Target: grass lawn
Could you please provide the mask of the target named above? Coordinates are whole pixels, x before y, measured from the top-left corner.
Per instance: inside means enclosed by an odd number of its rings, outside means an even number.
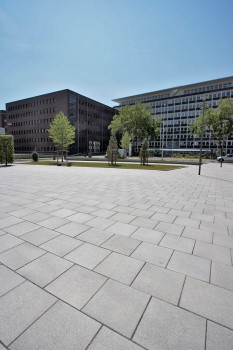
[[[182,168],[185,168],[182,166],[171,165],[157,164],[153,164],[142,166],[144,165],[138,164],[130,164],[120,163],[115,166],[108,165],[108,163],[94,162],[71,162],[72,166],[83,167],[107,168],[109,169],[113,168],[120,169],[133,169],[148,170],[152,170],[167,171],[174,170]],[[35,165],[48,165],[57,166],[57,163],[52,161],[39,161],[37,162],[28,162],[22,163],[20,164]],[[66,166],[66,162],[64,162],[62,166]]]

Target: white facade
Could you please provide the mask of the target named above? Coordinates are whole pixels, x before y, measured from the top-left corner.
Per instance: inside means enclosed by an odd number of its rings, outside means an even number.
[[[112,100],[120,104],[114,108],[120,109],[123,105],[133,105],[139,102],[144,103],[150,103],[152,108],[154,117],[159,118],[163,120],[160,136],[155,140],[150,140],[150,149],[181,150],[186,151],[194,149],[197,150],[200,148],[200,139],[192,135],[189,129],[189,124],[193,122],[202,112],[202,107],[203,103],[202,96],[206,97],[205,103],[212,107],[217,107],[219,100],[226,98],[233,98],[233,77],[218,79],[204,82],[147,93],[126,97],[116,99]],[[203,150],[217,150],[217,145],[209,130],[204,134],[203,143]],[[227,152],[233,152],[233,138],[227,140],[224,146]],[[135,143],[135,149],[137,152],[141,146]]]

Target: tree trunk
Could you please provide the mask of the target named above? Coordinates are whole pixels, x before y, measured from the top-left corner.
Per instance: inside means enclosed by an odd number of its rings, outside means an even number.
[[[62,151],[62,163],[63,161],[63,149]]]
[[[128,154],[130,158],[132,155],[132,142],[129,143],[129,147]]]
[[[223,145],[221,141],[219,141],[219,144],[221,156],[220,167],[222,167],[223,159],[222,161],[223,151]]]

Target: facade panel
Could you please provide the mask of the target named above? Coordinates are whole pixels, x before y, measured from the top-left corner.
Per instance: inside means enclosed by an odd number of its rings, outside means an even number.
[[[185,151],[192,150],[199,150],[200,146],[200,138],[191,134],[189,126],[202,112],[203,101],[201,97],[206,96],[205,103],[212,107],[216,107],[221,99],[227,98],[233,98],[233,77],[229,77],[172,88],[158,91],[120,98],[113,100],[120,105],[115,107],[118,111],[123,105],[133,105],[137,103],[150,103],[153,111],[154,118],[162,118],[162,125],[160,134],[157,140],[150,140],[150,149],[160,150],[162,149],[169,150],[181,150]],[[218,147],[216,142],[212,136],[210,131],[206,131],[203,140],[203,149],[206,150],[216,152]],[[225,141],[224,147],[226,152],[233,152],[233,137]],[[141,145],[135,142],[134,147],[135,151],[139,151]]]

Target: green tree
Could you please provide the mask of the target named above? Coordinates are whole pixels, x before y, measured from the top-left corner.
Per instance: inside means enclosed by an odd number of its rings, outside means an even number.
[[[14,161],[14,137],[11,135],[0,135],[0,163],[5,163],[6,167],[8,164],[9,163],[13,163]]]
[[[204,133],[208,129],[210,129],[214,138],[217,142],[218,146],[220,150],[221,156],[223,155],[223,147],[224,141],[233,134],[233,100],[229,99],[224,99],[220,101],[220,102],[217,108],[205,107],[204,116]],[[190,124],[190,129],[194,134],[201,135],[202,125],[202,115],[200,115],[194,123]]]
[[[161,122],[161,118],[154,118],[152,114],[152,107],[148,104],[144,104],[138,103],[132,106],[124,106],[120,109],[119,114],[115,115],[112,121],[109,126],[109,129],[111,129],[112,133],[120,132],[123,134],[127,132],[131,140],[137,139],[137,141],[142,141],[146,138],[147,139],[151,138],[156,139],[160,131]]]
[[[117,140],[115,134],[112,134],[109,141],[109,144],[107,148],[107,155],[108,163],[112,165],[116,165],[116,161],[118,157],[118,145]]]
[[[148,139],[145,138],[143,141],[142,146],[140,150],[140,155],[139,153],[141,164],[144,165],[148,165],[148,159],[149,155],[148,146]]]
[[[50,137],[53,141],[56,146],[62,153],[62,161],[63,163],[63,159],[64,151],[66,151],[70,145],[74,143],[75,137],[75,128],[69,121],[67,116],[66,116],[61,112],[55,116],[55,117],[53,121],[50,125],[48,131]]]
[[[126,131],[125,131],[122,136],[120,143],[121,148],[128,150],[129,149],[129,145],[131,141],[131,138],[128,132]]]

